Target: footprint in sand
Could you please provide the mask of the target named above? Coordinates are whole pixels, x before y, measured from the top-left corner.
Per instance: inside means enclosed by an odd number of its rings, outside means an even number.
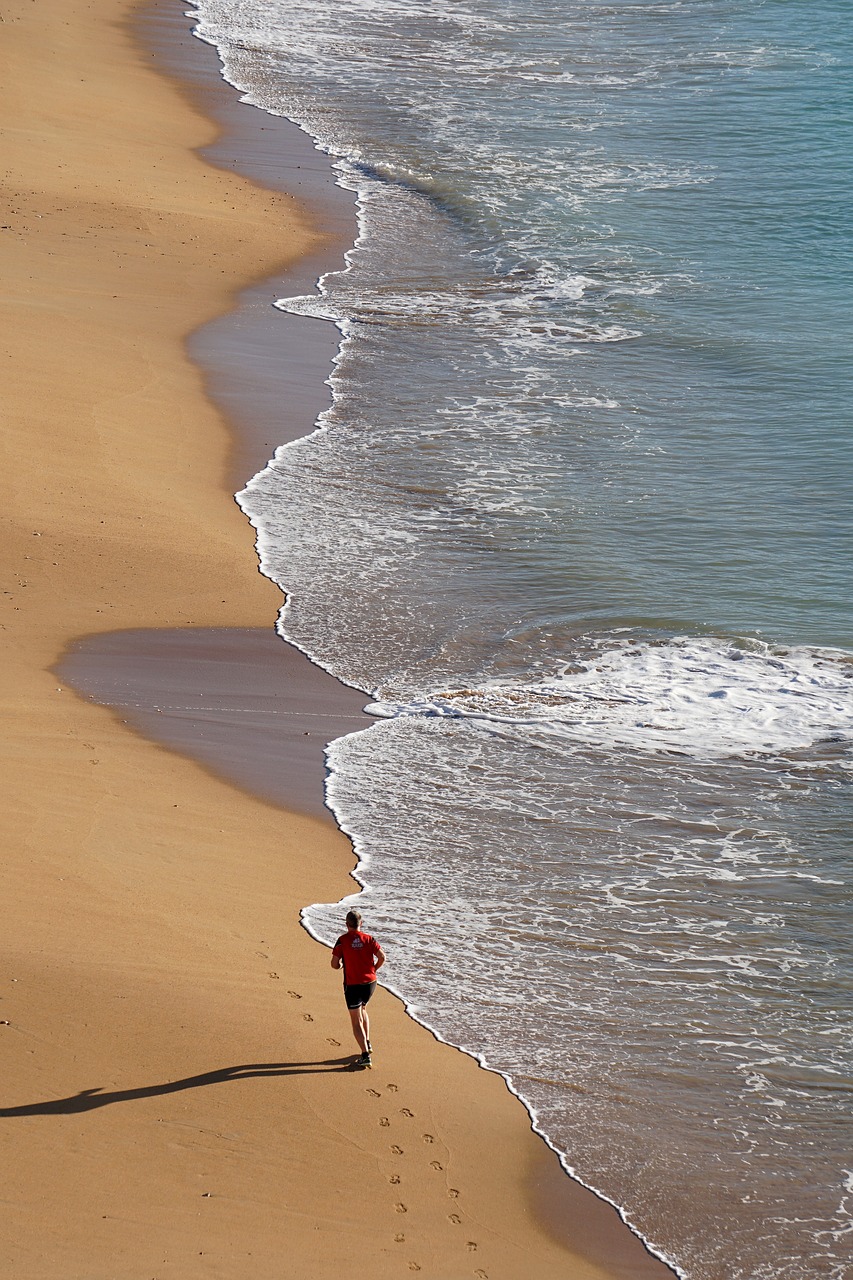
[[[487,1273],[481,1269],[476,1269],[474,1275],[480,1280],[488,1280]]]
[[[443,1167],[439,1161],[435,1160],[430,1162],[430,1166],[433,1170],[438,1171],[442,1171]]]
[[[301,994],[293,990],[288,990],[288,995],[292,998],[298,1000],[302,998]]]
[[[414,1113],[407,1108],[401,1108],[400,1114],[409,1118],[414,1118]]]
[[[404,1154],[404,1150],[397,1145],[393,1145],[389,1148],[393,1154],[401,1156]]]
[[[370,1096],[377,1099],[381,1096],[379,1092],[371,1088],[368,1088],[364,1091]]]
[[[421,1271],[420,1265],[414,1262],[410,1262],[408,1265],[411,1271]]]
[[[269,956],[268,953],[263,953],[257,950],[256,955],[257,957],[266,959],[270,957]]]
[[[393,1083],[389,1083],[386,1087],[390,1092],[394,1092],[398,1091],[398,1086]]]
[[[455,1199],[459,1197],[459,1193],[458,1189],[452,1188],[448,1188],[448,1194],[450,1197]]]
[[[379,1121],[380,1127],[390,1127],[390,1121],[388,1117],[382,1117]]]
[[[270,972],[268,976],[272,979],[279,979],[280,976],[275,972]]]
[[[313,1022],[314,1020],[311,1014],[306,1014],[304,1015],[303,1016],[303,1020],[307,1022]]]
[[[476,1242],[472,1241],[468,1241],[466,1247],[469,1252],[476,1252],[478,1247]]]
[[[427,1144],[432,1144],[435,1140],[433,1135],[429,1134],[423,1134],[423,1141]]]
[[[340,1047],[340,1042],[333,1038],[327,1038],[327,1042],[331,1045],[336,1047]]]
[[[401,1233],[397,1233],[394,1237],[395,1242],[400,1243],[405,1242],[405,1235]]]
[[[404,1214],[408,1212],[407,1207],[401,1202],[395,1205],[395,1209],[397,1213]]]
[[[452,1223],[456,1225],[461,1224],[461,1219],[459,1215],[453,1213],[448,1216],[448,1220]]]
[[[400,1176],[395,1174],[389,1177],[389,1183],[393,1185],[398,1185],[402,1182]]]

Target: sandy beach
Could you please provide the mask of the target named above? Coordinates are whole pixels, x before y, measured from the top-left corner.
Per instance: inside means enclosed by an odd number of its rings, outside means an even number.
[[[4,578],[3,957],[0,1008],[3,1158],[0,1275],[28,1280],[176,1277],[333,1277],[354,1266],[378,1276],[636,1278],[668,1275],[602,1203],[567,1179],[502,1081],[418,1027],[384,991],[372,1005],[378,1054],[372,1072],[354,1072],[348,1020],[328,956],[298,925],[301,906],[350,893],[351,848],[321,807],[322,741],[360,716],[360,696],[300,667],[270,635],[281,594],[257,573],[251,529],[231,498],[233,474],[256,453],[241,454],[185,345],[200,326],[231,310],[238,293],[337,243],[340,227],[320,227],[302,203],[201,158],[218,133],[133,38],[131,0],[11,0],[2,11],[6,58],[4,102]],[[202,689],[209,718],[228,699],[237,666],[258,678],[258,644],[277,675],[281,716],[295,715],[274,777],[254,795],[248,783],[265,747],[246,745],[242,776],[226,766],[251,735],[238,716],[212,756],[193,750],[199,726],[171,735],[121,709],[120,693],[105,707],[71,686],[63,655],[90,652],[89,665],[156,700],[158,662],[174,705]]]

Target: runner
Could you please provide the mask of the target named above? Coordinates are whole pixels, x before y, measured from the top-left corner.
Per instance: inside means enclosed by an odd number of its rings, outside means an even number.
[[[376,986],[376,971],[385,963],[385,955],[379,943],[370,935],[361,930],[361,914],[352,909],[346,916],[347,932],[339,937],[333,949],[331,965],[335,970],[343,968],[345,1001],[350,1014],[354,1036],[361,1052],[356,1065],[371,1066],[371,1048],[368,1016],[366,1007]]]

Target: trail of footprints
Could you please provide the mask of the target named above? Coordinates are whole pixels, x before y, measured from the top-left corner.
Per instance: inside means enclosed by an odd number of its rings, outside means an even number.
[[[403,1186],[403,1179],[401,1173],[395,1172],[388,1176],[389,1184],[395,1188]],[[397,1114],[405,1121],[414,1120],[416,1115],[407,1107],[399,1107]],[[383,1098],[382,1092],[372,1087],[366,1087],[365,1092],[370,1099],[378,1101]],[[392,1127],[392,1117],[388,1115],[379,1116],[378,1122],[379,1128],[388,1129]],[[460,1226],[463,1222],[462,1216],[456,1212],[452,1212],[447,1215],[448,1222],[455,1226]],[[405,1149],[397,1143],[391,1143],[389,1149],[393,1156],[400,1157],[405,1155]],[[438,1173],[444,1173],[444,1165],[437,1159],[429,1160],[429,1168]],[[408,1206],[401,1200],[394,1203],[395,1213],[402,1215],[408,1213]],[[435,1145],[435,1136],[429,1133],[421,1133],[421,1142],[427,1146]],[[460,1193],[458,1188],[447,1187],[447,1197],[453,1200],[458,1200]],[[398,1230],[393,1237],[394,1243],[406,1244],[406,1234]],[[477,1241],[467,1240],[466,1249],[469,1254],[476,1253],[478,1249]],[[482,1268],[478,1268],[471,1273],[479,1280],[488,1280],[487,1274]],[[398,1085],[390,1083],[386,1085],[386,1092],[391,1095],[398,1093]],[[407,1263],[409,1271],[418,1271],[422,1268],[417,1262],[411,1261]]]
[[[398,1114],[405,1121],[414,1120],[416,1115],[407,1107],[400,1107]],[[452,1212],[447,1215],[448,1223],[457,1226],[462,1225],[463,1219],[459,1213]],[[403,1182],[401,1174],[395,1172],[389,1175],[389,1183],[395,1187],[401,1187]],[[389,1149],[395,1157],[405,1156],[405,1149],[397,1143],[391,1143]],[[364,1090],[370,1098],[377,1101],[384,1096],[379,1090],[369,1087]],[[400,1215],[408,1214],[408,1206],[402,1201],[397,1201],[394,1205],[395,1212]],[[436,1173],[445,1172],[440,1160],[434,1159],[429,1162],[429,1167]],[[435,1136],[429,1133],[422,1133],[421,1142],[429,1147],[435,1143]],[[381,1128],[391,1128],[392,1121],[390,1116],[381,1116],[378,1123]],[[449,1199],[458,1200],[460,1193],[457,1188],[447,1187],[446,1192]],[[477,1267],[472,1274],[479,1280],[489,1280],[486,1271]],[[469,1239],[466,1243],[467,1252],[472,1254],[478,1251],[478,1243]],[[396,1083],[388,1083],[385,1087],[387,1093],[392,1096],[400,1090]],[[404,1244],[406,1240],[405,1232],[396,1232],[393,1237],[395,1243]],[[409,1261],[407,1265],[410,1272],[417,1272],[422,1269],[416,1261]],[[341,1047],[341,1042],[333,1037],[326,1037],[326,1043],[336,1048]],[[293,990],[288,990],[287,994],[295,1001],[301,1000],[303,995]],[[302,1019],[309,1024],[314,1022],[313,1016],[307,1012]],[[273,979],[279,979],[278,973],[272,972],[268,975]]]

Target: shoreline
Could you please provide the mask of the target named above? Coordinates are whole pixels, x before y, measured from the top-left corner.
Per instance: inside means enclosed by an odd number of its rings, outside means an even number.
[[[14,476],[5,565],[9,577],[2,690],[12,752],[2,789],[7,826],[5,967],[11,981],[0,1005],[9,1179],[0,1248],[10,1270],[23,1277],[258,1276],[278,1274],[282,1257],[313,1275],[336,1275],[356,1251],[381,1277],[417,1270],[436,1276],[515,1276],[532,1263],[541,1276],[669,1275],[601,1202],[565,1177],[500,1079],[436,1042],[381,990],[375,1004],[382,1043],[379,1071],[352,1077],[339,992],[322,954],[297,923],[300,902],[341,897],[349,845],[329,824],[259,800],[125,728],[118,716],[57,685],[53,665],[74,639],[119,633],[271,628],[280,592],[252,569],[250,530],[221,480],[234,446],[182,350],[188,334],[232,304],[236,292],[282,268],[281,225],[287,222],[292,255],[317,245],[300,209],[253,183],[203,167],[195,155],[213,131],[131,48],[124,23],[133,5],[46,0],[37,17],[20,1],[5,13],[15,71],[8,183],[18,182],[6,321],[14,378],[8,473]],[[531,1210],[530,1187],[539,1184],[557,1196],[549,1232]],[[587,1237],[585,1218],[608,1214],[604,1245]]]
[[[146,0],[140,36],[170,62],[170,72],[185,88],[191,71],[195,103],[214,116],[224,131],[215,145],[202,154],[284,194],[296,194],[280,177],[279,159],[267,138],[256,150],[258,131],[273,130],[292,168],[301,140],[311,148],[311,164],[302,153],[296,168],[310,172],[299,188],[334,230],[338,260],[331,262],[325,253],[308,255],[291,266],[281,279],[276,296],[314,293],[319,275],[338,268],[357,234],[358,197],[335,183],[331,159],[315,147],[313,139],[297,125],[238,98],[239,90],[224,78],[217,48],[183,31],[183,20],[168,16],[171,0]],[[233,313],[203,327],[192,336],[189,355],[205,369],[208,395],[226,413],[235,438],[235,454],[250,458],[247,474],[233,476],[236,489],[244,487],[261,455],[250,451],[261,437],[256,428],[293,365],[299,361],[300,389],[310,397],[317,361],[306,379],[305,349],[319,343],[322,352],[333,348],[327,363],[327,373],[342,339],[332,323],[278,310],[271,318],[268,303],[258,314],[259,293],[269,297],[268,281],[240,295],[239,333],[235,336],[228,331],[237,327]],[[480,1070],[497,1075],[528,1117],[532,1131],[541,1142],[544,1177],[535,1180],[535,1202],[539,1216],[558,1238],[563,1235],[562,1219],[570,1200],[600,1261],[605,1258],[619,1275],[626,1262],[621,1246],[612,1241],[614,1211],[620,1219],[619,1226],[641,1250],[631,1261],[631,1276],[644,1275],[643,1256],[660,1276],[676,1274],[624,1220],[620,1206],[595,1192],[564,1167],[563,1158],[544,1133],[508,1077],[477,1064]],[[241,367],[254,343],[264,344],[265,335],[276,329],[287,339],[288,359],[284,368],[279,364],[266,397],[241,376]],[[338,685],[348,696],[351,691],[311,658],[280,637],[277,641],[297,658]],[[277,418],[272,450],[313,431],[317,414],[303,432],[280,429],[288,425]],[[271,792],[262,775],[249,789],[264,798],[303,808],[301,801]],[[410,1013],[408,1017],[441,1044],[476,1061],[475,1055],[446,1040]],[[163,720],[147,722],[159,741],[168,741],[171,735],[162,733]],[[368,727],[372,719],[359,705],[363,724],[352,723],[346,733]],[[205,53],[206,72],[195,68],[200,50]],[[370,694],[355,692],[355,703],[370,701]],[[302,926],[313,940],[323,945],[302,920]],[[177,41],[171,57],[164,41]],[[232,777],[240,780],[242,771],[230,769]],[[339,830],[333,814],[324,806],[326,814]],[[554,1178],[553,1159],[559,1163],[559,1173]],[[395,998],[405,1005],[404,997],[395,991]],[[353,875],[356,893],[362,885]],[[288,404],[294,389],[288,385]],[[206,77],[214,76],[215,89]]]
[[[273,324],[269,310],[282,293],[313,293],[319,275],[340,266],[353,241],[356,223],[356,196],[335,184],[330,160],[296,124],[240,100],[239,92],[223,78],[218,49],[190,33],[192,18],[170,0],[142,0],[130,19],[130,36],[156,59],[157,68],[190,104],[217,124],[219,132],[214,142],[198,151],[203,160],[281,195],[303,201],[321,227],[325,241],[316,249],[301,255],[273,276],[244,286],[228,312],[201,325],[187,339],[188,355],[202,369],[207,396],[227,415],[232,443],[228,486],[238,492],[257,471],[264,468],[280,445],[311,433],[318,413],[332,401],[325,384],[341,340],[333,323],[276,311]]]

